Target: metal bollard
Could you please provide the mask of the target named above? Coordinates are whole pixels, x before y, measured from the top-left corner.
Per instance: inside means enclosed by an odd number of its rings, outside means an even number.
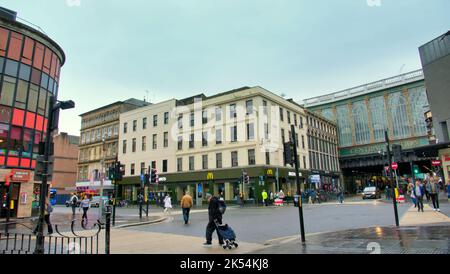
[[[105,254],[109,255],[110,253],[110,237],[111,219],[111,206],[108,205],[106,211],[106,217],[105,236]]]

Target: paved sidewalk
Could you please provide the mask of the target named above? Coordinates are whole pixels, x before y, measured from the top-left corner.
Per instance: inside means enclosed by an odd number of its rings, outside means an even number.
[[[400,227],[377,227],[349,230],[334,232],[310,234],[306,235],[306,245],[301,245],[299,236],[286,237],[272,240],[267,242],[264,248],[250,252],[253,254],[367,254],[371,253],[378,254],[450,254],[450,218],[443,214],[435,211],[428,205],[424,205],[424,212],[417,212],[417,209],[412,206],[400,221]]]

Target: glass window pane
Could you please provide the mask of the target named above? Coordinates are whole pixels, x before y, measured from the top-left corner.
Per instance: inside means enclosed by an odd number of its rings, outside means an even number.
[[[16,97],[16,102],[15,106],[22,109],[25,109],[28,92],[28,83],[22,80],[19,80],[18,85]]]
[[[29,81],[30,80],[31,68],[31,67],[27,65],[21,64],[19,74],[19,78],[25,80],[25,81]]]
[[[41,87],[45,88],[43,89],[48,89],[48,84],[49,76],[47,74],[43,73],[41,75]]]
[[[384,134],[385,130],[387,130],[387,121],[386,110],[383,96],[378,96],[380,97],[371,98],[369,101],[369,106],[372,116],[372,122],[374,133],[374,140],[377,141],[383,141],[385,137]]]
[[[337,114],[338,126],[340,130],[339,133],[341,146],[348,146],[352,144],[352,130],[349,117],[349,111],[347,105],[341,105],[336,108]]]
[[[3,68],[5,60],[3,57],[0,57],[0,73],[3,73]]]
[[[429,106],[427,97],[425,87],[417,87],[419,88],[410,89],[409,93],[410,95],[410,102],[411,110],[413,117],[413,128],[415,136],[421,136],[427,134],[427,127],[426,122],[424,118],[424,113],[429,110]]]
[[[8,141],[8,136],[10,128],[10,126],[6,124],[0,124],[0,155],[5,155],[6,153],[7,148],[8,144],[7,139]],[[8,122],[9,124],[9,121]]]
[[[389,95],[389,103],[390,113],[392,120],[393,124],[394,138],[402,138],[410,136],[410,130],[407,113],[407,103],[405,97],[400,93],[402,92],[398,92],[393,94]]]
[[[15,77],[16,77],[18,72],[18,67],[19,63],[15,61],[9,60],[6,61],[5,74]]]
[[[28,111],[30,111],[34,113],[36,113],[37,106],[38,100],[38,87],[35,85],[31,84],[29,92],[28,107],[27,106]]]
[[[365,144],[370,142],[370,135],[368,121],[368,113],[365,101],[359,101],[353,103],[353,109],[352,111],[355,128],[356,142],[358,144]]]
[[[16,84],[16,79],[6,76],[4,76],[4,78],[2,90],[0,97],[0,104],[11,106],[13,105],[14,96],[14,92]]]
[[[40,83],[41,77],[41,72],[38,70],[33,68],[32,71],[31,78],[31,82],[37,85],[41,84]]]

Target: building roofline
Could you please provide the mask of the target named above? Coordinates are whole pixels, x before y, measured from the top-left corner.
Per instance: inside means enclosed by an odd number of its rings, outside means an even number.
[[[340,101],[383,90],[402,85],[419,81],[424,80],[424,75],[422,69],[417,70],[402,74],[392,77],[380,80],[344,90],[310,98],[304,100],[304,106],[305,108],[317,106]]]
[[[109,108],[113,107],[114,106],[124,104],[128,104],[138,106],[142,106],[140,105],[132,103],[134,102],[129,100],[135,98],[131,98],[124,101],[118,101],[101,107],[81,114],[80,113],[79,117],[82,117],[93,113],[99,111]],[[147,102],[146,101],[147,105],[151,105],[152,104]],[[145,102],[137,99],[134,99],[141,102]],[[145,104],[144,106],[146,106]]]

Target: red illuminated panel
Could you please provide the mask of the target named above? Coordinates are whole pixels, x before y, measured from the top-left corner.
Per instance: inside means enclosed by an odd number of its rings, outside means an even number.
[[[34,129],[35,128],[36,114],[29,112],[27,112],[26,117],[25,123],[25,127]]]
[[[25,37],[25,41],[24,48],[22,56],[22,63],[24,63],[31,66],[34,47],[34,41],[31,39],[27,37]]]
[[[1,28],[0,29],[0,56],[6,56],[6,52],[8,37],[8,30]]]
[[[34,59],[33,66],[38,69],[40,70],[42,67],[43,59],[44,55],[44,51],[45,47],[41,44],[36,42],[36,46]]]
[[[31,163],[31,168],[35,168],[36,164],[36,160],[32,160]]]
[[[34,143],[35,144],[39,144],[39,143],[41,140],[42,133],[40,132],[35,132]]]
[[[5,157],[4,156],[0,156],[0,165],[4,165],[5,163]]]
[[[21,126],[19,127],[23,126],[25,111],[23,110],[18,109],[14,109],[13,114],[12,124],[14,125]]]
[[[46,132],[47,128],[48,119],[44,119],[44,126],[43,131]]]
[[[20,61],[20,60],[22,45],[23,36],[17,33],[13,32],[11,32],[11,36],[10,41],[8,52],[8,58],[14,59],[15,60]]]
[[[36,130],[39,131],[43,131],[43,127],[44,117],[40,115],[37,115],[36,118]]]
[[[15,157],[10,157],[12,156],[8,157],[7,164],[7,166],[19,166],[19,158]]]
[[[45,51],[44,64],[43,71],[48,74],[50,73],[51,59],[52,53],[50,49],[48,48],[47,47]]]
[[[51,69],[50,71],[50,75],[53,79],[55,78],[56,70],[56,66],[57,56],[54,52],[52,55]]]
[[[20,166],[25,168],[29,168],[31,163],[31,160],[26,158],[22,158],[20,164]]]

